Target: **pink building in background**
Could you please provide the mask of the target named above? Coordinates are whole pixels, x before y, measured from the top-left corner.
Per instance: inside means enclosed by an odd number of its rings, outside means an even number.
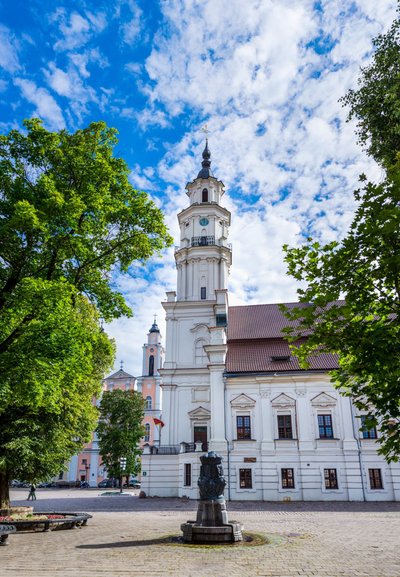
[[[147,336],[147,342],[143,346],[143,353],[142,376],[136,378],[123,370],[123,362],[121,362],[121,369],[104,379],[103,384],[103,391],[111,391],[116,389],[129,390],[138,390],[145,400],[145,414],[143,422],[146,432],[141,444],[159,444],[162,425],[157,423],[162,423],[161,408],[161,378],[158,370],[163,366],[164,350],[161,343],[161,334],[155,320]],[[69,484],[77,482],[88,482],[90,486],[95,487],[102,480],[108,477],[100,456],[96,434],[93,433],[92,441],[84,447],[83,451],[73,457],[69,463],[67,471],[60,474],[58,481],[61,485],[64,482]]]

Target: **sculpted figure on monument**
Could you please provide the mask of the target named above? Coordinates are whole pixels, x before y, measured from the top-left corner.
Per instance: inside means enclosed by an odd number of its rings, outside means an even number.
[[[200,474],[198,484],[200,492],[200,500],[210,500],[223,499],[223,494],[226,483],[226,481],[223,475],[222,458],[213,451],[211,451],[199,458],[201,461]]]

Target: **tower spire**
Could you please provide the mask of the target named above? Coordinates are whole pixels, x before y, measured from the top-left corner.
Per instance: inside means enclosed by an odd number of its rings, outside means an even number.
[[[157,314],[154,314],[154,321],[152,327],[151,327],[149,332],[151,333],[155,333],[155,332],[159,333],[160,331],[156,321],[157,317]]]
[[[202,154],[202,168],[198,174],[197,178],[202,178],[206,179],[213,176],[211,169],[211,155],[210,151],[208,147],[208,138],[209,130],[206,124],[202,130],[206,136],[206,144]]]

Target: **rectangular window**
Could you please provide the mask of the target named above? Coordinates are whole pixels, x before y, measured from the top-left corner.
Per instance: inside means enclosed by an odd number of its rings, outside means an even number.
[[[338,489],[338,486],[337,473],[336,469],[324,469],[325,488],[328,489]]]
[[[223,327],[227,326],[227,315],[225,314],[217,314],[216,317],[216,326],[223,326]]]
[[[278,438],[281,439],[292,439],[293,437],[292,426],[292,422],[291,415],[278,415]]]
[[[377,439],[377,432],[375,427],[369,428],[366,423],[367,419],[367,415],[363,415],[362,417],[361,415],[361,424],[362,438],[367,439]]]
[[[205,300],[206,298],[206,287],[201,287],[201,300]]]
[[[251,431],[250,416],[237,416],[237,439],[251,439]]]
[[[191,486],[192,482],[191,476],[192,478],[191,471],[191,463],[185,463],[184,466],[184,486]]]
[[[320,414],[318,415],[319,437],[322,438],[333,438],[332,416],[329,414]]]
[[[295,487],[294,480],[294,470],[285,468],[286,469],[281,469],[281,476],[282,488],[293,488]]]
[[[240,488],[252,488],[252,470],[250,469],[239,469]]]
[[[373,489],[383,489],[382,477],[381,473],[381,469],[370,469],[368,470],[369,474],[370,488]]]

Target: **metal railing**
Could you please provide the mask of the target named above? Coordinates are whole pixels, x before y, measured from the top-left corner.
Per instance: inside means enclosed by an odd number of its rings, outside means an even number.
[[[150,455],[175,455],[181,453],[188,453],[195,452],[200,450],[204,452],[208,452],[208,443],[206,442],[202,443],[200,448],[199,442],[187,443],[183,442],[179,445],[162,445],[160,446],[154,445],[150,447]]]
[[[184,446],[184,451],[185,453],[196,452],[196,443],[185,443]],[[201,450],[205,452],[208,451],[208,443],[202,443]]]
[[[215,245],[215,236],[199,236],[197,237],[192,237],[191,240],[191,246],[193,247],[200,246],[204,246]]]
[[[170,455],[179,454],[180,450],[180,445],[163,445],[161,446],[152,446],[150,449],[150,454],[157,454]]]

